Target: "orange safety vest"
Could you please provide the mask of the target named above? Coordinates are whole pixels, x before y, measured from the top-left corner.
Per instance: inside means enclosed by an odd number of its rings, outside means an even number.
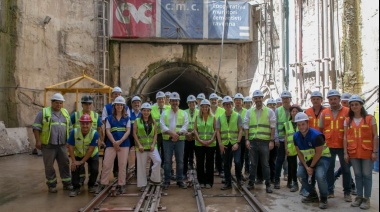
[[[309,119],[309,126],[312,128],[318,130],[316,131],[320,131],[319,124],[320,117],[322,113],[325,109],[324,107],[320,108],[322,109],[316,118],[313,108],[314,107],[311,107],[309,108],[304,112],[308,115]]]
[[[325,136],[326,142],[328,147],[331,148],[343,148],[344,128],[344,121],[347,116],[348,118],[348,114],[349,110],[347,107],[342,107],[338,113],[336,118],[334,119],[333,113],[332,112],[330,108],[326,108],[322,113],[321,115],[323,119],[323,133]]]
[[[350,158],[369,159],[371,159],[372,155],[373,147],[373,142],[372,121],[372,117],[371,115],[367,115],[365,119],[366,123],[364,123],[364,119],[361,120],[358,126],[356,124],[352,119],[352,121],[349,127],[347,127],[346,131],[347,137],[347,151]],[[347,116],[346,121],[347,125],[348,125],[349,119]]]

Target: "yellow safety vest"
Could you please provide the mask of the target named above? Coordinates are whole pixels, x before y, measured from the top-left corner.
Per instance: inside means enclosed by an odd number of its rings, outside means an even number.
[[[220,134],[223,145],[228,145],[230,142],[233,146],[237,142],[239,130],[238,125],[238,118],[239,114],[238,113],[233,111],[230,117],[230,120],[228,124],[227,119],[227,118],[225,113],[220,116]]]
[[[97,131],[93,129],[91,129],[89,133],[84,137],[79,127],[74,129],[75,146],[74,151],[74,155],[78,157],[83,157],[85,156],[90,144],[93,139],[95,134]],[[91,156],[92,157],[94,157],[98,152],[98,146],[95,146],[95,148]]]
[[[137,122],[137,131],[136,133],[140,143],[143,147],[144,151],[146,149],[150,149],[151,146],[153,142],[154,137],[154,133],[155,123],[153,123],[152,129],[150,133],[148,134],[146,133],[144,125],[141,120],[141,118],[137,118],[135,121],[136,124]],[[135,146],[137,152],[139,149],[138,145]],[[157,148],[157,144],[156,143],[155,148]]]
[[[278,137],[283,138],[285,135],[284,125],[289,119],[286,114],[285,108],[282,106],[278,108],[277,113],[277,123]]]
[[[159,134],[161,133],[160,122],[160,118],[161,116],[160,111],[158,105],[153,105],[151,108],[151,113],[152,117],[156,123],[157,127],[157,133]],[[170,110],[171,107],[167,105],[164,105],[163,108],[162,112],[166,111],[168,109]]]
[[[179,132],[184,124],[184,113],[186,113],[182,110],[180,108],[177,112],[176,130],[176,132]],[[169,127],[170,125],[169,121],[170,111],[172,110],[165,110],[163,116],[164,114],[164,121],[166,126]],[[163,134],[163,139],[165,140],[169,140],[170,136],[169,134]],[[179,140],[185,140],[185,135],[180,135],[179,138]]]
[[[191,116],[190,111],[190,109],[187,109],[185,110],[188,115],[188,132],[191,132],[192,131],[194,127],[194,123],[196,118],[199,113],[199,110],[198,109],[194,109],[193,114],[193,116]]]
[[[97,130],[98,124],[97,125],[98,117],[99,115],[93,111],[90,111],[90,116],[92,120],[92,129]],[[83,114],[83,110],[79,112],[75,112],[74,115],[75,113],[75,122],[73,126],[75,128],[80,128],[79,118],[80,120],[80,118]]]
[[[269,108],[265,107],[261,108],[264,109],[260,115],[259,121],[257,121],[255,108],[251,107],[250,112],[249,132],[248,137],[249,135],[249,140],[257,139],[268,140],[269,142],[271,135],[271,131],[269,119]]]
[[[313,159],[313,158],[315,154],[315,149],[308,149],[306,150],[301,150],[299,151],[303,154],[305,161],[309,161],[309,160]],[[331,157],[331,155],[329,149],[326,144],[326,142],[323,147],[322,155],[320,156],[327,157]]]
[[[289,156],[293,156],[297,155],[297,152],[294,143],[293,136],[296,131],[298,131],[298,127],[295,132],[293,125],[291,121],[289,121],[285,123],[285,132],[287,140],[287,147],[289,152]]]
[[[215,131],[214,128],[214,116],[212,116],[211,113],[208,117],[206,123],[202,118],[198,116],[197,119],[197,125],[198,135],[201,140],[210,140],[212,137]],[[216,145],[215,139],[209,146],[210,147],[215,147]],[[202,146],[202,145],[197,139],[195,142],[196,147],[197,146]]]

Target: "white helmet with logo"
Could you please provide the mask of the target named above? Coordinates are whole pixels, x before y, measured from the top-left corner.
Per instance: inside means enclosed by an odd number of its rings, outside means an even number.
[[[361,102],[359,103],[364,104],[364,102],[362,98],[360,96],[356,95],[352,95],[349,100],[349,103],[354,102]]]
[[[115,98],[114,103],[113,101],[112,105],[117,104],[121,104],[125,105],[126,103],[125,99],[121,96],[117,96],[119,97]]]
[[[172,92],[170,95],[169,101],[170,100],[180,100],[180,97],[178,93],[176,92]]]
[[[204,93],[201,93],[197,95],[197,99],[205,99],[205,97]]]
[[[280,98],[292,98],[292,96],[290,92],[285,90],[285,91],[282,92],[280,96],[282,97]]]
[[[122,93],[122,89],[121,88],[116,86],[116,88],[115,86],[112,90],[112,93],[117,92]]]
[[[209,105],[211,105],[209,100],[205,99],[204,99],[200,102],[200,106],[205,105],[211,106]]]
[[[168,97],[170,97],[171,92],[167,91],[169,92],[165,92],[165,96]]]
[[[221,101],[223,101],[223,98],[220,96],[218,96],[218,102]]]
[[[240,99],[244,100],[244,96],[240,93],[237,93],[236,95],[235,93],[234,100],[236,99]]]
[[[212,99],[218,99],[218,95],[214,93],[211,93],[209,97],[210,101]]]
[[[62,94],[60,93],[56,93],[51,97],[51,101],[63,101],[64,103],[65,100]]]
[[[156,99],[161,98],[165,98],[166,97],[164,92],[160,91],[156,93]]]
[[[349,100],[350,99],[352,95],[349,93],[343,93],[341,97],[341,100]]]
[[[318,91],[314,91],[311,93],[311,97],[318,97],[323,98],[322,93]]]
[[[251,102],[252,103],[253,102],[251,97],[247,96],[246,97],[245,96],[243,101],[244,103],[247,102]]]
[[[253,99],[255,97],[263,97],[264,96],[262,92],[263,91],[257,90],[256,89],[253,93],[253,97],[252,95]]]
[[[192,102],[196,102],[196,99],[194,95],[189,95],[187,98],[187,103]]]
[[[222,104],[228,103],[232,103],[233,101],[231,97],[229,96],[225,96],[223,99]]]
[[[281,98],[277,98],[276,101],[276,103],[282,103],[282,99]]]
[[[267,105],[270,104],[276,104],[276,100],[272,98],[271,98],[267,100]]]
[[[303,112],[298,112],[295,117],[295,122],[308,121],[309,119],[308,115]]]
[[[141,98],[138,96],[134,96],[131,101],[132,102],[136,101],[140,101],[141,103]]]
[[[328,91],[327,98],[334,96],[338,96],[341,97],[341,95],[337,90],[333,89],[332,89]]]
[[[147,102],[142,104],[141,109],[147,109],[151,110],[151,104]]]

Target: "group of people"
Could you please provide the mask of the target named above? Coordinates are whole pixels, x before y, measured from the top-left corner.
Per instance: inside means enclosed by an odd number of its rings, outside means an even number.
[[[163,189],[169,189],[171,180],[175,180],[180,188],[187,189],[186,180],[188,169],[196,168],[197,178],[201,188],[210,189],[214,183],[214,168],[223,177],[221,190],[232,189],[232,163],[234,167],[237,185],[241,187],[248,176],[247,189],[254,189],[255,184],[265,183],[267,193],[273,193],[271,183],[274,189],[280,189],[280,177],[285,160],[288,174],[287,185],[291,192],[299,191],[298,178],[302,184],[301,189],[307,193],[301,202],[319,202],[320,209],[327,209],[327,198],[334,198],[335,168],[335,159],[338,155],[343,177],[344,199],[354,207],[369,209],[372,185],[372,163],[377,159],[378,137],[375,119],[365,111],[363,100],[357,94],[347,98],[335,90],[330,90],[327,95],[329,107],[323,107],[323,95],[318,91],[311,92],[312,107],[303,112],[300,106],[292,104],[292,94],[286,90],[282,92],[278,100],[268,99],[267,104],[263,102],[264,94],[259,90],[254,91],[252,97],[245,97],[239,93],[221,98],[215,93],[210,94],[208,100],[203,93],[187,96],[188,110],[179,109],[180,95],[176,92],[156,92],[156,104],[144,103],[138,95],[131,99],[132,109],[128,107],[119,87],[112,89],[112,102],[104,107],[101,117],[90,109],[93,101],[90,96],[82,96],[82,110],[75,112],[70,116],[67,110],[63,108],[64,97],[58,93],[51,97],[51,106],[44,108],[38,113],[33,126],[37,149],[42,150],[48,188],[51,193],[56,193],[57,180],[53,164],[57,160],[64,189],[71,190],[70,196],[78,196],[84,177],[84,163],[88,163],[89,174],[88,191],[99,193],[109,184],[111,169],[118,181],[118,193],[125,193],[127,163],[130,150],[134,147],[136,154],[137,186],[143,190],[149,182],[153,184],[162,184]],[[95,189],[99,172],[99,149],[101,145],[105,147],[99,186]],[[355,174],[357,196],[353,202],[351,198],[351,185],[353,181],[351,177],[350,166],[352,166]],[[175,174],[172,167],[173,155],[176,163]],[[145,171],[150,157],[149,174]],[[314,187],[318,183],[319,197]],[[161,167],[165,172],[161,180]]]

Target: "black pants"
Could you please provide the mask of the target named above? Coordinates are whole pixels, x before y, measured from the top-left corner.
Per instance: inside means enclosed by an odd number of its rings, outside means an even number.
[[[183,158],[184,164],[183,174],[186,178],[187,174],[188,168],[189,167],[189,165],[192,170],[194,166],[194,152],[195,142],[194,140],[190,141],[185,140],[184,158],[184,160]]]
[[[157,145],[158,151],[160,155],[162,161],[163,161],[165,161],[164,155],[163,140],[162,133],[158,133],[160,134],[157,134]],[[161,168],[163,168],[164,164],[163,162],[161,164]],[[152,161],[151,164],[152,165],[153,165]]]
[[[242,179],[241,167],[240,154],[241,151],[240,144],[237,150],[233,151],[232,150],[232,146],[234,145],[229,144],[227,145],[225,145],[225,147],[223,157],[224,168],[225,180],[225,184],[230,185],[231,185],[232,180],[231,173],[232,164],[232,160],[234,160],[236,181],[240,182]]]
[[[288,184],[291,184],[292,182],[296,184],[297,182],[297,155],[293,156],[287,156],[288,166]]]
[[[275,166],[277,155],[278,147],[274,146],[274,147],[271,151],[270,149],[269,158],[270,176],[270,180],[273,181],[274,181],[275,177]],[[259,159],[257,171],[257,179],[259,180],[263,180],[262,167],[261,169],[260,157]]]
[[[209,184],[213,187],[214,179],[214,174],[213,176],[214,168],[214,156],[216,149],[216,147],[195,146],[196,163],[197,177],[199,184]]]
[[[275,174],[275,181],[278,182],[280,181],[281,172],[286,155],[285,152],[285,147],[284,142],[280,142],[280,146],[278,147],[276,163]]]
[[[248,150],[246,149],[245,142],[245,137],[244,135],[241,139],[240,143],[239,143],[241,150],[241,168],[243,172],[243,167],[245,171],[245,172],[249,173],[249,163],[250,165],[248,154]]]
[[[222,157],[220,151],[219,144],[220,143],[216,142],[216,146],[215,161],[215,166],[217,170],[219,173],[219,175],[222,171],[223,173],[223,162]]]
[[[99,166],[99,157],[97,156],[93,156],[95,157],[91,157],[86,161],[88,166],[88,171],[89,175],[88,186],[91,187],[95,185],[97,179]],[[77,167],[75,171],[71,171],[72,179],[72,184],[75,189],[81,188],[80,187],[80,176],[82,172],[84,172],[85,167],[83,163],[82,165],[78,166]],[[80,157],[76,157],[74,158],[78,161],[82,160],[82,158]]]

